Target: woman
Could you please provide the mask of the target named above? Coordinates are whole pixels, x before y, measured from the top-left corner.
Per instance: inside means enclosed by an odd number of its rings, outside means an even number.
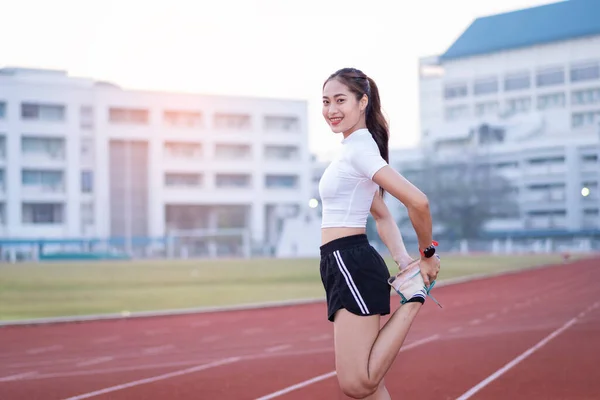
[[[341,153],[326,169],[318,186],[322,203],[322,238],[320,271],[327,298],[328,318],[334,325],[336,367],[339,384],[344,394],[357,399],[390,399],[383,378],[397,355],[412,323],[423,304],[431,283],[436,279],[440,265],[432,239],[432,226],[427,197],[418,189],[388,165],[388,125],[381,111],[379,94],[375,82],[359,70],[348,68],[334,72],[323,85],[323,116],[333,131],[343,135]],[[366,236],[366,223],[369,212],[373,215],[380,237],[401,269],[405,268],[412,260],[405,247],[399,230],[383,200],[385,190],[405,205],[419,241],[421,258],[416,267],[421,269],[395,290],[402,296],[402,304],[380,331],[380,316],[390,314],[390,274],[384,261],[374,248],[370,246]]]

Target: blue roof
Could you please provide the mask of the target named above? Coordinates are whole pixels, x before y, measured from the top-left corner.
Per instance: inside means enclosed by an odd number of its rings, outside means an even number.
[[[442,61],[484,54],[571,39],[600,34],[600,0],[571,0],[485,17],[477,18],[441,57]]]

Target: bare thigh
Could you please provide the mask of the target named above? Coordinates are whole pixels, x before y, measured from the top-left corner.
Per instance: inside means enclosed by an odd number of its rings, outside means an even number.
[[[366,316],[359,316],[351,313],[344,309],[340,309],[336,314],[334,321],[335,358],[337,374],[341,387],[364,383],[368,378],[368,364],[372,347],[380,331],[380,315]]]

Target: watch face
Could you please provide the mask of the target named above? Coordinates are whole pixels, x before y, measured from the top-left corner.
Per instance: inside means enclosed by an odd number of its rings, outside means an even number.
[[[424,254],[427,258],[432,257],[435,253],[435,249],[434,247],[430,247],[426,249],[425,248]]]

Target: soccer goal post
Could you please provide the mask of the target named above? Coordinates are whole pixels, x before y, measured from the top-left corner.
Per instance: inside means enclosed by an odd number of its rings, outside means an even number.
[[[251,234],[249,229],[245,228],[231,228],[227,229],[216,229],[172,230],[167,237],[167,258],[199,258],[240,257],[249,258],[251,255]]]

